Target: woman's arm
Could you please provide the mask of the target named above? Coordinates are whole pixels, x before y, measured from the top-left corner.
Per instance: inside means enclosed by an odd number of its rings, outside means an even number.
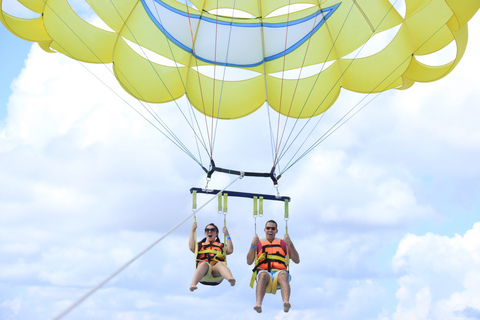
[[[192,227],[189,239],[189,248],[194,254],[195,252],[195,237],[194,233],[197,227],[197,222],[194,222],[192,226]]]
[[[229,255],[234,251],[233,243],[229,234],[228,229],[224,226],[222,230],[222,231],[225,235],[227,238],[226,243],[227,247],[226,250],[226,254]]]

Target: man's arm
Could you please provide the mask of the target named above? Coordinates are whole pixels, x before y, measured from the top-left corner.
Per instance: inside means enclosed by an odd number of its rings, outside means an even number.
[[[286,234],[284,238],[284,240],[286,243],[287,244],[290,257],[291,260],[297,264],[300,262],[299,254],[298,253],[293,243],[288,234]]]
[[[250,265],[255,261],[255,257],[257,253],[256,247],[259,241],[259,239],[258,235],[255,235],[252,240],[251,245],[247,254],[247,264]]]

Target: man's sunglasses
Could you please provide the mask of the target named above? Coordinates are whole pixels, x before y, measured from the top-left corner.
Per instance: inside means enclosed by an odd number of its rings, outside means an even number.
[[[266,230],[276,230],[276,227],[266,227]]]

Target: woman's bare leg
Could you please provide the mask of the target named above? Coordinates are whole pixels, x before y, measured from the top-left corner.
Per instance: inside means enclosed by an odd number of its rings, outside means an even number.
[[[220,262],[219,262],[213,266],[212,271],[212,275],[215,277],[221,276],[229,281],[230,285],[233,286],[234,286],[236,281],[233,276],[230,270],[227,266]]]
[[[192,291],[192,292],[197,289],[197,285],[200,280],[207,274],[209,267],[208,263],[204,261],[199,264],[196,269],[193,276],[192,282],[190,286],[190,291]]]

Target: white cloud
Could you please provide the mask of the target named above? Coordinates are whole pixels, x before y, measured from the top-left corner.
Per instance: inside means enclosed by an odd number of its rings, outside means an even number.
[[[467,231],[464,236],[458,235],[450,237],[436,235],[429,233],[423,236],[418,236],[410,234],[404,237],[393,260],[393,266],[396,272],[401,276],[399,280],[400,288],[397,292],[398,303],[397,310],[391,319],[465,319],[479,314],[480,306],[480,223],[476,223],[472,229]]]

